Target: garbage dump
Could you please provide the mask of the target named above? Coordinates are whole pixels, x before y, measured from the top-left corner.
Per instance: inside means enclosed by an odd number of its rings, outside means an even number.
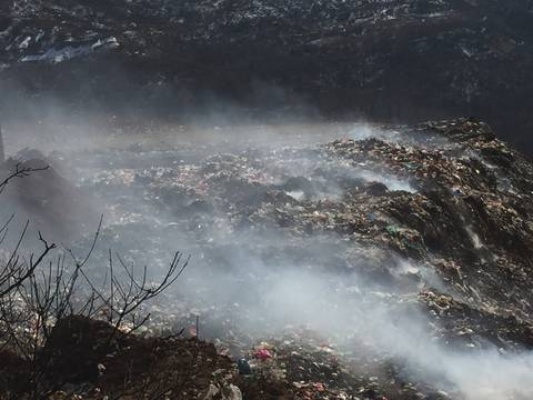
[[[533,394],[531,359],[533,332],[531,252],[533,245],[533,163],[500,140],[487,125],[473,118],[424,123],[413,127],[376,127],[379,135],[358,139],[348,131],[337,139],[323,143],[292,143],[288,145],[259,145],[252,142],[229,148],[203,146],[155,149],[143,144],[127,149],[94,151],[90,158],[74,154],[68,166],[80,177],[77,186],[91,192],[106,209],[99,239],[123,257],[126,264],[149,265],[148,278],[154,280],[167,261],[161,257],[169,249],[178,247],[192,255],[191,265],[173,288],[145,306],[151,318],[134,336],[118,337],[111,348],[85,355],[87,344],[73,343],[68,352],[54,352],[52,340],[42,348],[71,373],[69,389],[81,399],[99,399],[123,389],[120,384],[128,383],[123,399],[143,387],[156,398],[239,399],[526,399]],[[108,252],[95,253],[86,273],[104,276]],[[70,366],[72,355],[88,359],[89,373]],[[70,337],[77,324],[57,324],[53,332]],[[71,249],[82,248],[92,241],[91,237],[77,241]],[[49,398],[71,398],[64,389]],[[99,321],[77,321],[91,326]]]

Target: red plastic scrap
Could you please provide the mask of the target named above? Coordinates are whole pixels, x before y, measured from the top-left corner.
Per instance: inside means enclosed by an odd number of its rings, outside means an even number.
[[[267,349],[258,349],[254,354],[254,358],[258,359],[262,361],[265,361],[272,358],[272,353]]]
[[[195,326],[191,326],[188,328],[188,332],[191,337],[197,337],[198,335],[197,330]]]

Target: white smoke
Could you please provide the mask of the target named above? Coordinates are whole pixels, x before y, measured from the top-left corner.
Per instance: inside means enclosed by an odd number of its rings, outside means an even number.
[[[288,242],[276,232],[265,232],[261,234],[237,233],[227,230],[212,231],[210,240],[200,243],[184,232],[169,231],[151,239],[135,223],[122,227],[142,243],[149,240],[158,254],[169,254],[178,247],[193,254],[191,266],[176,288],[181,298],[186,298],[192,307],[206,311],[206,317],[222,307],[243,331],[258,338],[262,335],[276,336],[289,326],[305,326],[333,339],[342,346],[356,353],[359,349],[352,347],[353,337],[373,349],[381,356],[399,359],[406,364],[415,376],[431,377],[437,387],[460,391],[467,400],[495,400],[528,399],[533,397],[533,356],[528,351],[521,354],[507,354],[495,349],[468,349],[463,352],[449,348],[437,340],[426,316],[421,313],[398,313],[398,306],[411,300],[418,290],[426,286],[442,289],[447,287],[431,270],[404,260],[390,260],[390,271],[392,275],[417,274],[422,279],[411,286],[410,298],[391,285],[362,276],[365,270],[380,266],[380,259],[373,265],[357,265],[356,272],[341,272],[328,264],[345,248],[327,241],[337,242],[338,238],[311,237],[307,244],[308,260],[297,265],[286,253]],[[24,118],[9,123],[5,133],[8,151],[12,153],[26,143],[50,150],[63,150],[68,157],[71,147],[64,147],[66,138],[84,138],[66,140],[74,147],[93,146],[105,151],[107,132],[98,132],[98,142],[94,138],[94,120],[88,116],[69,117],[61,111],[61,105],[47,103],[47,111],[40,101],[26,111],[40,124],[29,127],[24,124]],[[284,145],[344,137],[360,140],[373,138],[404,143],[419,139],[406,138],[401,134],[377,129],[363,124],[345,126],[323,124],[309,129],[310,124],[294,124],[289,126],[261,127],[256,131],[262,142],[274,148],[279,141]],[[387,174],[368,169],[352,169],[353,178],[384,183],[389,190],[416,191],[409,182]],[[128,198],[127,205],[144,211],[136,214],[146,220],[173,221],[173,214],[149,209],[137,198]],[[302,168],[288,162],[284,171],[285,176],[312,176],[315,160],[308,160],[310,164]],[[259,244],[271,244],[271,259],[268,263],[261,257],[246,250]],[[248,129],[242,126],[234,129],[225,128],[231,141],[247,136],[238,132]],[[339,186],[330,181],[321,194],[328,192],[338,199]],[[140,260],[138,243],[122,243],[124,249],[133,248]],[[210,250],[213,263],[202,266],[204,255]],[[298,199],[302,194],[297,190],[289,193]],[[165,311],[174,312],[171,299]],[[41,125],[41,136],[31,130]],[[109,165],[102,164],[93,169],[105,170]],[[181,138],[196,134],[189,130]],[[17,137],[31,137],[31,141],[22,140]],[[228,242],[233,244],[227,251],[224,247]],[[9,135],[10,130],[24,135]],[[209,141],[214,137],[212,133],[205,136]],[[355,242],[345,244],[356,248]]]

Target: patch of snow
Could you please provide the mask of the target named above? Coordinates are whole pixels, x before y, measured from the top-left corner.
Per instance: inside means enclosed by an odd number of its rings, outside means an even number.
[[[54,63],[58,63],[79,57],[85,56],[99,50],[109,50],[119,47],[119,43],[115,37],[111,37],[104,39],[100,39],[91,44],[85,44],[77,46],[66,46],[60,49],[55,48],[51,48],[42,54],[24,56],[20,60],[20,62],[37,62],[44,61]]]
[[[24,49],[28,48],[31,41],[31,37],[29,36],[28,36],[19,44],[18,48],[20,49]]]
[[[471,58],[473,55],[473,51],[466,47],[467,46],[461,45],[460,48],[462,52],[466,57]]]

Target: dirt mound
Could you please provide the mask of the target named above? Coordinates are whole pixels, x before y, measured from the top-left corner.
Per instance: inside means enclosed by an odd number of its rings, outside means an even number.
[[[351,364],[341,360],[342,355],[309,332],[302,332],[270,343],[262,342],[247,351],[247,357],[236,362],[231,360],[212,344],[195,339],[159,338],[144,338],[119,331],[105,322],[74,316],[58,321],[49,338],[34,360],[26,360],[4,350],[0,362],[0,399],[26,399],[39,392],[39,398],[59,400],[73,399],[86,400],[151,398],[149,399],[256,400],[292,399],[296,400],[361,398],[378,400],[393,399],[419,399],[423,390],[437,400],[450,398],[421,385],[414,387],[400,383],[392,364],[384,363],[378,367],[369,360],[358,359]],[[38,379],[39,385],[35,385],[34,379]]]
[[[1,375],[0,398],[24,398],[30,394],[32,389],[38,390],[51,398],[72,398],[77,395],[84,399],[101,399],[105,396],[122,399],[139,398],[152,398],[201,399],[222,398],[221,394],[235,390],[231,385],[235,377],[235,366],[227,357],[219,355],[213,345],[196,339],[145,339],[132,335],[126,335],[105,322],[74,316],[58,321],[42,349],[38,352],[35,360],[27,361],[8,352],[3,353],[0,363]],[[39,376],[39,388],[31,380]]]

